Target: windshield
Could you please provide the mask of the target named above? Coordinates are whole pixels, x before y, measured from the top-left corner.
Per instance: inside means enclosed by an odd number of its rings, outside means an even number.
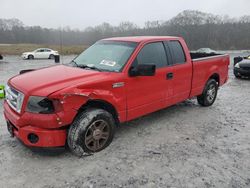
[[[109,71],[120,72],[124,66],[134,50],[137,45],[137,43],[131,42],[109,41],[99,41],[87,49],[74,59],[73,62],[76,66],[83,68],[91,68],[89,67],[95,68],[99,70],[105,71]]]

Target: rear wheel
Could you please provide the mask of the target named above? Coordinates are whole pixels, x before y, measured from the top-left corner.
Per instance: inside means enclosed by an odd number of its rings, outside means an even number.
[[[80,156],[86,155],[103,150],[105,148],[111,143],[114,135],[115,129],[115,122],[113,116],[108,112],[102,109],[98,109],[92,108],[94,109],[89,109],[79,114],[71,126],[69,130],[67,139],[69,148],[75,155]]]
[[[34,56],[32,55],[28,55],[28,59],[34,59]]]
[[[211,80],[207,80],[209,81],[207,82],[202,94],[198,96],[197,95],[197,100],[200,105],[203,106],[211,106],[214,102],[217,96],[218,85],[216,81],[213,79],[209,79]]]
[[[49,59],[54,59],[54,55],[52,53],[49,57]]]

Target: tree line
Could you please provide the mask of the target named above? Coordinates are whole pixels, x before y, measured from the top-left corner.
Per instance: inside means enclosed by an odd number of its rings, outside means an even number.
[[[89,27],[84,30],[73,30],[68,27],[55,29],[43,28],[39,26],[25,26],[19,19],[0,19],[0,43],[6,43],[10,44],[19,43],[47,44],[76,45],[89,45],[100,39],[109,37],[122,36],[158,35],[170,35],[183,37],[186,41],[190,49],[194,50],[203,47],[209,47],[216,50],[221,50],[250,49],[250,16],[243,16],[239,18],[231,18],[227,16],[220,16],[192,10],[186,10],[169,20],[165,21],[147,21],[144,26],[140,27],[133,23],[128,21],[126,22],[122,22],[117,26],[113,26],[107,22],[94,27]]]

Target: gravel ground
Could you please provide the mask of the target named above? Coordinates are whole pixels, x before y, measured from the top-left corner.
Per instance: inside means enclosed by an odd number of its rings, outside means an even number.
[[[8,133],[3,115],[2,101],[0,101],[0,187],[121,187],[217,187],[221,188],[226,187],[236,188],[241,187],[250,187],[250,80],[243,79],[239,80],[234,78],[231,64],[230,71],[230,78],[227,84],[219,90],[218,97],[213,106],[207,108],[199,106],[195,99],[190,100],[122,125],[118,128],[114,139],[110,146],[104,150],[89,157],[79,158],[72,155],[68,150],[52,151],[34,151],[24,146],[16,139],[11,139]],[[53,65],[53,61],[43,60],[24,61],[14,56],[8,56],[4,58],[8,63],[0,62],[0,83],[6,83],[7,79],[16,74],[22,69],[34,68]],[[74,57],[73,56],[62,58],[65,63]],[[231,54],[232,57],[239,54]]]

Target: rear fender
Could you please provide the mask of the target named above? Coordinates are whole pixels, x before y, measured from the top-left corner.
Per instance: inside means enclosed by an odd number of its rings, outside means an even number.
[[[218,67],[219,66],[216,65],[212,66],[209,70],[208,72],[207,70],[206,80],[204,80],[205,85],[206,84],[208,80],[209,80],[211,76],[215,74],[219,75],[218,68]]]
[[[206,84],[211,77],[215,74],[218,74],[219,76],[218,71],[218,66],[215,65],[211,67],[207,72],[206,76],[203,78],[205,80],[202,80],[201,85],[201,87],[200,87],[194,91],[193,92],[191,95],[191,96],[198,95],[202,94],[202,93],[204,90],[206,86]]]

